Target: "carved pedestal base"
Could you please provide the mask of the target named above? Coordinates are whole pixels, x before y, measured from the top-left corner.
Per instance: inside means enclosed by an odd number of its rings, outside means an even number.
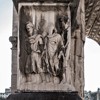
[[[12,94],[6,99],[9,100],[83,100],[79,97],[78,92],[24,92],[22,93],[18,93]]]

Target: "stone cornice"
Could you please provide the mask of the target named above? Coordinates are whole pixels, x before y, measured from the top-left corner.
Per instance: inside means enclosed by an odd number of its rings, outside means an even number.
[[[48,2],[61,3],[61,2],[68,3],[73,0],[13,0],[13,2],[17,10],[18,10],[18,3],[28,2],[26,3],[31,2],[40,2],[38,3]]]

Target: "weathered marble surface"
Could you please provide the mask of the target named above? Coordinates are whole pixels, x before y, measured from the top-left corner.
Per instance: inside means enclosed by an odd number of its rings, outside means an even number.
[[[69,90],[74,91],[78,91],[81,97],[83,96],[84,84],[84,51],[85,33],[84,28],[85,24],[84,17],[84,1],[80,1],[79,4],[77,0],[76,4],[77,3],[75,8],[75,5],[71,4],[70,5],[70,11],[68,11],[69,16],[71,13],[71,17],[70,15],[69,18],[71,22],[70,28],[69,29],[69,33],[72,33],[69,36],[69,49],[66,50],[68,56],[66,57],[66,61],[65,65],[67,65],[66,70],[66,74],[67,82],[65,83],[63,83],[63,80],[59,85],[57,81],[58,79],[58,77],[53,77],[54,82],[49,83],[45,82],[40,84],[41,83],[35,83],[36,80],[33,79],[35,79],[39,80],[38,73],[37,75],[29,74],[28,73],[28,77],[22,74],[21,73],[19,69],[19,65],[18,66],[17,64],[19,64],[19,54],[20,49],[19,46],[19,42],[18,42],[17,47],[17,51],[13,52],[14,55],[16,55],[16,57],[13,58],[15,58],[17,57],[17,61],[16,59],[12,62],[16,62],[16,69],[14,66],[14,63],[12,66],[12,71],[17,70],[16,73],[17,79],[14,80],[14,78],[13,80],[14,74],[12,74],[12,83],[13,85],[15,81],[16,80],[17,82],[16,88],[15,86],[14,88],[12,84],[12,90],[14,91],[18,89],[19,90],[26,90],[24,91],[31,90],[50,90],[50,91],[54,90],[58,90],[69,91]],[[26,33],[24,26],[26,21],[29,19],[30,19],[30,22],[32,18],[30,16],[26,17],[20,14],[20,19],[18,19],[18,14],[17,12],[14,16],[14,22],[16,23],[13,23],[14,25],[13,29],[16,30],[18,27],[23,30],[20,30],[18,33],[18,29],[16,32],[13,32],[13,35],[16,35],[18,37],[18,41],[19,41],[19,33]],[[19,27],[18,22],[22,22],[21,23]],[[31,14],[33,13],[28,13],[28,15]],[[27,79],[29,81],[26,81],[26,77]],[[26,4],[27,6],[27,3],[23,3]],[[15,10],[14,13],[16,12]],[[19,9],[20,11],[20,8]]]
[[[19,64],[18,71],[19,69],[18,78],[18,89],[21,90],[40,90],[40,91],[44,90],[48,90],[48,91],[52,90],[75,91],[75,89],[73,85],[72,84],[71,73],[71,69],[69,65],[70,61],[69,57],[70,55],[71,41],[71,29],[70,10],[69,5],[62,3],[56,4],[58,3],[45,3],[41,5],[42,4],[36,3],[30,4],[20,3],[19,13],[20,17],[19,32],[19,47],[20,55],[18,61],[19,59]],[[31,32],[29,28],[29,31],[28,28],[29,26],[33,31],[33,35],[27,36],[28,32]],[[41,49],[37,43],[40,43],[41,47],[43,45],[45,46]],[[37,53],[39,52],[44,53],[42,58],[42,54]],[[28,45],[25,43],[27,42],[31,43]],[[31,22],[29,23],[26,25],[27,22]],[[28,39],[29,39],[29,41],[25,40]],[[31,45],[31,48],[28,46]],[[32,51],[28,50],[31,49],[32,49]],[[33,28],[35,25],[35,29]],[[34,33],[35,31],[36,29],[36,33]],[[30,52],[30,54],[28,53],[26,52]],[[35,64],[31,66],[31,64]],[[28,27],[25,27],[27,26],[28,24]],[[35,36],[36,40],[34,38]],[[40,50],[44,49],[43,50],[43,51]],[[39,57],[39,58],[37,57],[38,55]],[[28,63],[25,62],[29,61],[28,62]],[[31,58],[26,58],[29,57]],[[34,47],[35,45],[35,49]],[[41,64],[42,62],[42,66]]]

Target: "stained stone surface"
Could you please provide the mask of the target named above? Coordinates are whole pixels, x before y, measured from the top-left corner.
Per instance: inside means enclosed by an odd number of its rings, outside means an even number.
[[[85,22],[84,17],[85,19],[84,13],[85,15],[84,8],[84,0],[80,1],[81,0],[74,1],[76,0],[66,2],[62,1],[58,2],[58,3],[53,1],[51,2],[42,2],[42,4],[38,1],[39,2],[33,1],[34,2],[28,1],[20,1],[14,0],[14,4],[15,4],[14,8],[13,27],[13,31],[12,38],[16,37],[17,39],[15,49],[12,49],[13,56],[12,57],[13,60],[12,65],[12,92],[19,91],[26,91],[24,92],[31,91],[61,91],[65,92],[72,91],[78,91],[79,95],[83,98],[84,82],[84,53],[85,33]]]

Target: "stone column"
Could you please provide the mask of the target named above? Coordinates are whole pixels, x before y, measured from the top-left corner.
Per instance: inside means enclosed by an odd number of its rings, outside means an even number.
[[[16,91],[17,87],[17,40],[18,26],[18,17],[17,12],[14,6],[13,8],[13,28],[12,35],[13,36],[9,37],[9,40],[12,44],[12,49],[11,47],[12,53],[12,62],[11,66],[12,68],[11,73],[12,71],[11,76],[11,92],[13,93]]]
[[[80,96],[83,97],[84,91],[84,50],[85,34],[85,18],[84,14],[85,16],[84,9],[84,0],[83,0],[79,2],[79,4],[76,14],[76,19],[73,20],[77,20],[76,21],[73,26],[74,31],[73,29],[72,33],[71,50],[71,63],[72,73],[72,77],[73,85],[74,85],[76,89],[79,93]],[[74,9],[73,5],[72,6]]]

